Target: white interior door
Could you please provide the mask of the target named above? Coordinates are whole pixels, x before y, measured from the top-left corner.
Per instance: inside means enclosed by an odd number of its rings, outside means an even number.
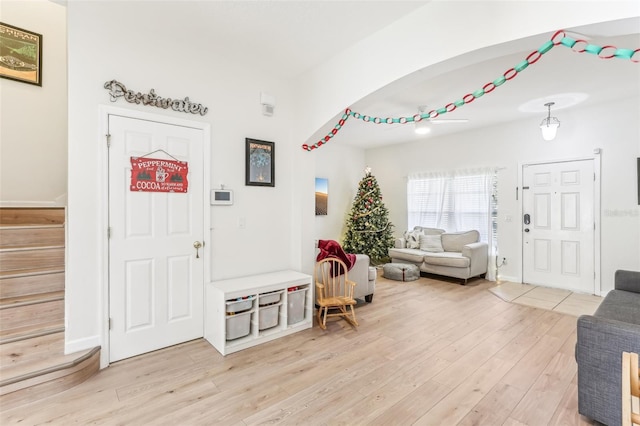
[[[203,158],[204,132],[199,129],[119,116],[109,115],[110,146],[109,151],[109,266],[110,358],[111,362],[197,338],[203,336],[204,257],[202,248],[196,250],[194,243],[203,242],[204,230]],[[131,157],[142,157],[155,151],[149,158],[188,161],[188,185],[186,193],[134,191],[130,189],[132,173]]]
[[[594,294],[595,286],[594,265],[595,261],[594,246],[594,160],[583,160],[523,166],[522,226],[523,234],[523,282],[566,289],[579,292]]]

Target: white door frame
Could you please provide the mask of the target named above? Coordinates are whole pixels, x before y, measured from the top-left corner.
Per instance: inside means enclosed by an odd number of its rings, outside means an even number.
[[[204,263],[203,277],[205,282],[210,279],[210,264],[211,242],[206,238],[211,236],[210,212],[209,207],[211,152],[211,132],[209,123],[187,120],[171,116],[144,112],[135,110],[104,105],[99,105],[99,131],[98,142],[101,146],[100,153],[99,187],[101,188],[101,200],[103,208],[99,210],[101,215],[99,221],[101,228],[99,239],[99,247],[101,286],[101,297],[99,319],[101,326],[101,346],[100,369],[108,366],[110,362],[109,355],[110,351],[109,344],[109,266],[108,262],[109,244],[107,235],[109,203],[108,154],[107,138],[109,117],[115,115],[127,118],[151,121],[171,125],[188,127],[201,130],[203,134],[203,201],[203,232],[205,238],[202,256]]]
[[[593,157],[584,157],[528,162],[518,162],[517,202],[519,227],[517,250],[520,261],[520,267],[518,271],[518,281],[522,284],[524,267],[523,256],[523,237],[522,233],[523,229],[523,223],[522,219],[523,215],[522,203],[523,197],[523,175],[522,171],[524,166],[549,164],[551,163],[593,160],[595,177],[594,184],[594,221],[595,225],[594,236],[594,289],[596,295],[602,295],[601,276],[601,172],[601,148],[595,148]]]

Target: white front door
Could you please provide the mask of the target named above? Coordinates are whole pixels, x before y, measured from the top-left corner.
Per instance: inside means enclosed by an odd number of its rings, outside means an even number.
[[[523,165],[522,229],[523,233],[523,282],[533,284],[566,289],[579,292],[594,294],[595,290],[594,264],[595,260],[594,247],[594,160],[589,160],[574,161],[529,165]]]
[[[109,115],[110,146],[108,167],[109,179],[109,295],[110,331],[109,354],[111,362],[197,338],[203,337],[204,248],[196,249],[194,243],[203,243],[204,227],[203,160],[204,132],[200,129],[114,115]],[[130,189],[132,173],[131,157],[144,157],[188,162],[187,193],[134,191]]]

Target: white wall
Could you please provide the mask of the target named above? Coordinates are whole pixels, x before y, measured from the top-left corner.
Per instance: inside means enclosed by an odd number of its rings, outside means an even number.
[[[43,206],[66,205],[67,151],[67,96],[66,73],[66,8],[46,0],[16,1],[3,0],[0,12],[0,21],[42,35],[42,87],[6,79],[0,79],[0,206]]]
[[[540,135],[537,118],[438,138],[426,138],[420,141],[366,151],[366,162],[376,170],[381,188],[386,197],[392,223],[396,224],[395,231],[398,237],[407,227],[406,194],[406,176],[413,172],[456,169],[479,166],[496,166],[504,168],[498,172],[499,212],[499,245],[500,257],[507,257],[507,265],[500,269],[500,276],[506,279],[518,278],[521,265],[519,250],[520,223],[515,195],[519,164],[530,162],[593,157],[594,148],[602,148],[601,183],[602,291],[606,292],[613,288],[613,275],[616,269],[640,270],[640,208],[637,204],[636,158],[640,157],[640,128],[636,119],[640,114],[640,98],[636,92],[634,97],[622,101],[591,107],[560,110],[555,114],[562,122],[555,141],[544,142]],[[505,222],[506,215],[512,216],[513,222]]]
[[[235,205],[210,207],[212,230],[207,246],[212,262],[211,280],[290,268],[300,269],[300,258],[294,255],[293,244],[299,245],[300,233],[294,233],[292,223],[299,223],[301,203],[295,197],[297,186],[294,161],[299,145],[293,146],[290,128],[292,117],[292,90],[286,81],[279,80],[230,63],[223,58],[213,57],[198,47],[188,29],[188,22],[172,21],[170,25],[158,25],[154,20],[155,5],[149,8],[145,2],[68,2],[69,72],[69,245],[66,291],[67,349],[76,349],[98,343],[106,314],[102,309],[103,303],[101,290],[104,286],[105,230],[103,226],[106,206],[104,187],[105,171],[101,169],[106,151],[103,135],[99,134],[99,105],[110,105],[207,123],[211,124],[211,186],[217,188],[222,184],[234,191]],[[115,78],[131,89],[145,93],[153,87],[159,96],[177,98],[185,97],[209,107],[208,115],[202,116],[127,103],[122,98],[115,104],[111,104],[104,83]],[[272,141],[276,143],[275,188],[244,186],[245,137]],[[277,107],[273,117],[263,117],[259,100],[261,90],[277,97]],[[241,217],[247,226],[241,229],[238,224]],[[312,178],[313,169],[305,172]]]
[[[335,158],[316,161],[317,157],[300,149],[300,145],[324,123],[346,106],[400,77],[436,62],[477,48],[556,29],[560,25],[576,25],[631,16],[632,1],[614,9],[609,2],[595,2],[588,8],[575,8],[575,2],[564,2],[550,14],[542,2],[530,2],[524,9],[492,1],[489,8],[475,7],[473,13],[459,14],[460,5],[448,6],[449,2],[433,2],[434,8],[426,7],[345,51],[295,82],[279,80],[230,63],[223,58],[210,56],[206,49],[198,48],[188,22],[182,22],[179,15],[168,25],[154,21],[154,13],[171,7],[171,2],[114,2],[68,2],[69,154],[69,248],[67,278],[67,347],[91,346],[100,333],[106,314],[102,309],[104,234],[105,195],[101,192],[105,172],[99,168],[106,151],[98,126],[98,106],[109,104],[104,81],[117,79],[136,91],[145,92],[154,87],[159,95],[177,98],[186,96],[209,107],[208,116],[181,117],[210,123],[212,130],[212,187],[223,183],[235,192],[236,204],[232,207],[211,209],[213,228],[209,245],[213,279],[242,275],[290,267],[308,272],[312,270],[316,221],[313,211],[314,176],[330,167]],[[244,137],[252,137],[276,142],[276,188],[244,187]],[[447,43],[431,43],[430,52],[417,62],[413,53],[416,40],[432,40],[451,33],[451,21],[461,25],[452,32],[465,28],[473,37],[447,37]],[[277,108],[274,118],[265,118],[260,114],[259,95],[262,90],[277,97]],[[486,22],[492,18],[496,7],[503,7],[500,20],[487,27]],[[363,165],[355,153],[350,153],[359,170],[353,177],[356,185]],[[126,104],[121,100],[118,106],[149,111],[149,107]],[[339,235],[336,222],[321,233]],[[390,209],[392,194],[383,185],[382,189]],[[382,185],[381,167],[370,164]],[[246,229],[239,229],[237,225],[240,216],[246,220]],[[348,182],[338,192],[346,192],[354,183]],[[174,112],[158,110],[158,114],[179,114]]]
[[[315,216],[315,239],[330,239],[342,242],[346,229],[345,224],[358,188],[359,181],[363,178],[365,165],[364,158],[364,150],[339,144],[329,144],[322,149],[315,153],[316,167],[316,177],[327,178],[329,186],[328,211],[327,216]]]

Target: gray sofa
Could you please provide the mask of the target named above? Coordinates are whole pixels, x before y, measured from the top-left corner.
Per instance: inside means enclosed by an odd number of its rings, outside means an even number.
[[[408,263],[417,265],[422,272],[447,276],[462,279],[466,283],[467,279],[487,273],[488,259],[488,244],[479,241],[479,232],[475,230],[455,233],[448,233],[441,229],[416,226],[412,231],[407,231],[402,238],[396,238],[394,248],[389,249],[388,253],[392,263]]]
[[[621,425],[621,367],[623,351],[640,353],[640,272],[619,270],[615,274],[615,289],[609,292],[593,315],[583,315],[578,318],[577,327],[576,359],[578,367],[578,410],[580,414],[610,426]]]

